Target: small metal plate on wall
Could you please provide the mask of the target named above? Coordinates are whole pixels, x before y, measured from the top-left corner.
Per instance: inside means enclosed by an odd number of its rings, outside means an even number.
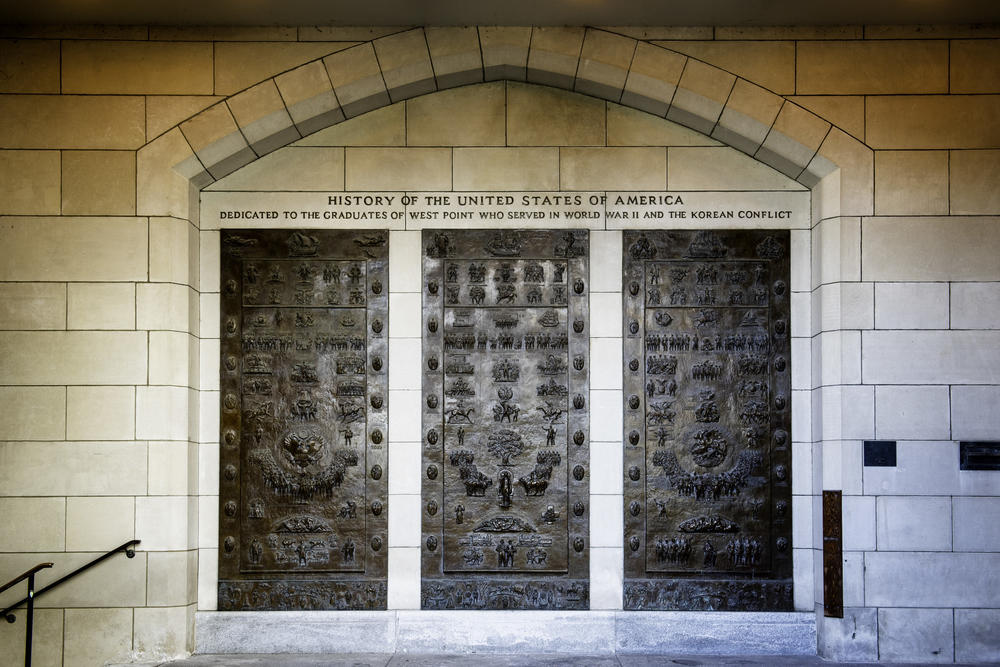
[[[866,467],[895,467],[897,464],[896,447],[896,441],[892,440],[864,440],[863,459],[863,465]]]
[[[960,441],[960,470],[977,471],[1000,471],[1000,441]]]

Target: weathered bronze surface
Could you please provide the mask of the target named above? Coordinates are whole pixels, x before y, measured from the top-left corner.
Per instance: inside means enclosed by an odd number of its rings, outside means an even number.
[[[386,605],[387,461],[387,394],[388,236],[384,231],[272,230],[222,230],[221,235],[221,405],[219,610],[384,609]]]
[[[843,560],[842,537],[842,492],[838,490],[823,491],[823,527],[823,593],[824,617],[843,618]]]
[[[588,565],[589,443],[589,313],[588,232],[582,231],[525,230],[500,232],[482,231],[423,231],[423,402],[422,607],[428,609],[585,609],[589,607]]]
[[[624,231],[624,396],[625,610],[787,610],[792,608],[790,381],[788,233],[783,231]]]

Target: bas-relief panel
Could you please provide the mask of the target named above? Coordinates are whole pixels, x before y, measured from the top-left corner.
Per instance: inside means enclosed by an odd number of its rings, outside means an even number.
[[[385,231],[363,232],[312,230],[224,230],[221,239],[221,410],[219,610],[297,609],[382,609],[386,608],[387,384],[388,237]]]
[[[426,609],[588,609],[588,525],[589,477],[588,232],[580,230],[444,231],[423,231],[423,378],[422,607]]]
[[[677,231],[624,231],[624,312],[625,608],[636,610],[792,610],[789,291],[789,234],[781,231]]]

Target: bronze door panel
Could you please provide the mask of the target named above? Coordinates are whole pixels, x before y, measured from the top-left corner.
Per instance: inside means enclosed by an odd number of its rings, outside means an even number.
[[[222,230],[221,357],[221,404],[219,609],[378,609],[386,606],[386,485],[388,253],[387,233],[316,230]]]
[[[625,560],[625,609],[748,610],[791,610],[790,354],[788,233],[784,231],[628,231],[624,232]]]
[[[523,230],[499,233],[491,231],[424,232],[423,412],[424,442],[422,600],[423,608],[587,608],[587,554],[589,354],[587,316],[589,311],[587,233],[580,231]]]

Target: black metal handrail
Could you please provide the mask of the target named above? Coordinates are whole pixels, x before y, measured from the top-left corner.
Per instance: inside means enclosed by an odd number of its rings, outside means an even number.
[[[134,547],[141,540],[130,540],[71,572],[39,590],[34,591],[34,582],[35,574],[40,570],[53,567],[53,563],[49,562],[40,563],[7,583],[0,587],[0,594],[27,578],[28,586],[28,593],[26,597],[2,610],[0,614],[8,623],[13,623],[17,620],[13,612],[22,605],[26,605],[26,629],[25,666],[30,667],[33,623],[34,600],[59,585],[96,565],[119,552],[124,552],[128,558],[132,558],[136,555]]]

